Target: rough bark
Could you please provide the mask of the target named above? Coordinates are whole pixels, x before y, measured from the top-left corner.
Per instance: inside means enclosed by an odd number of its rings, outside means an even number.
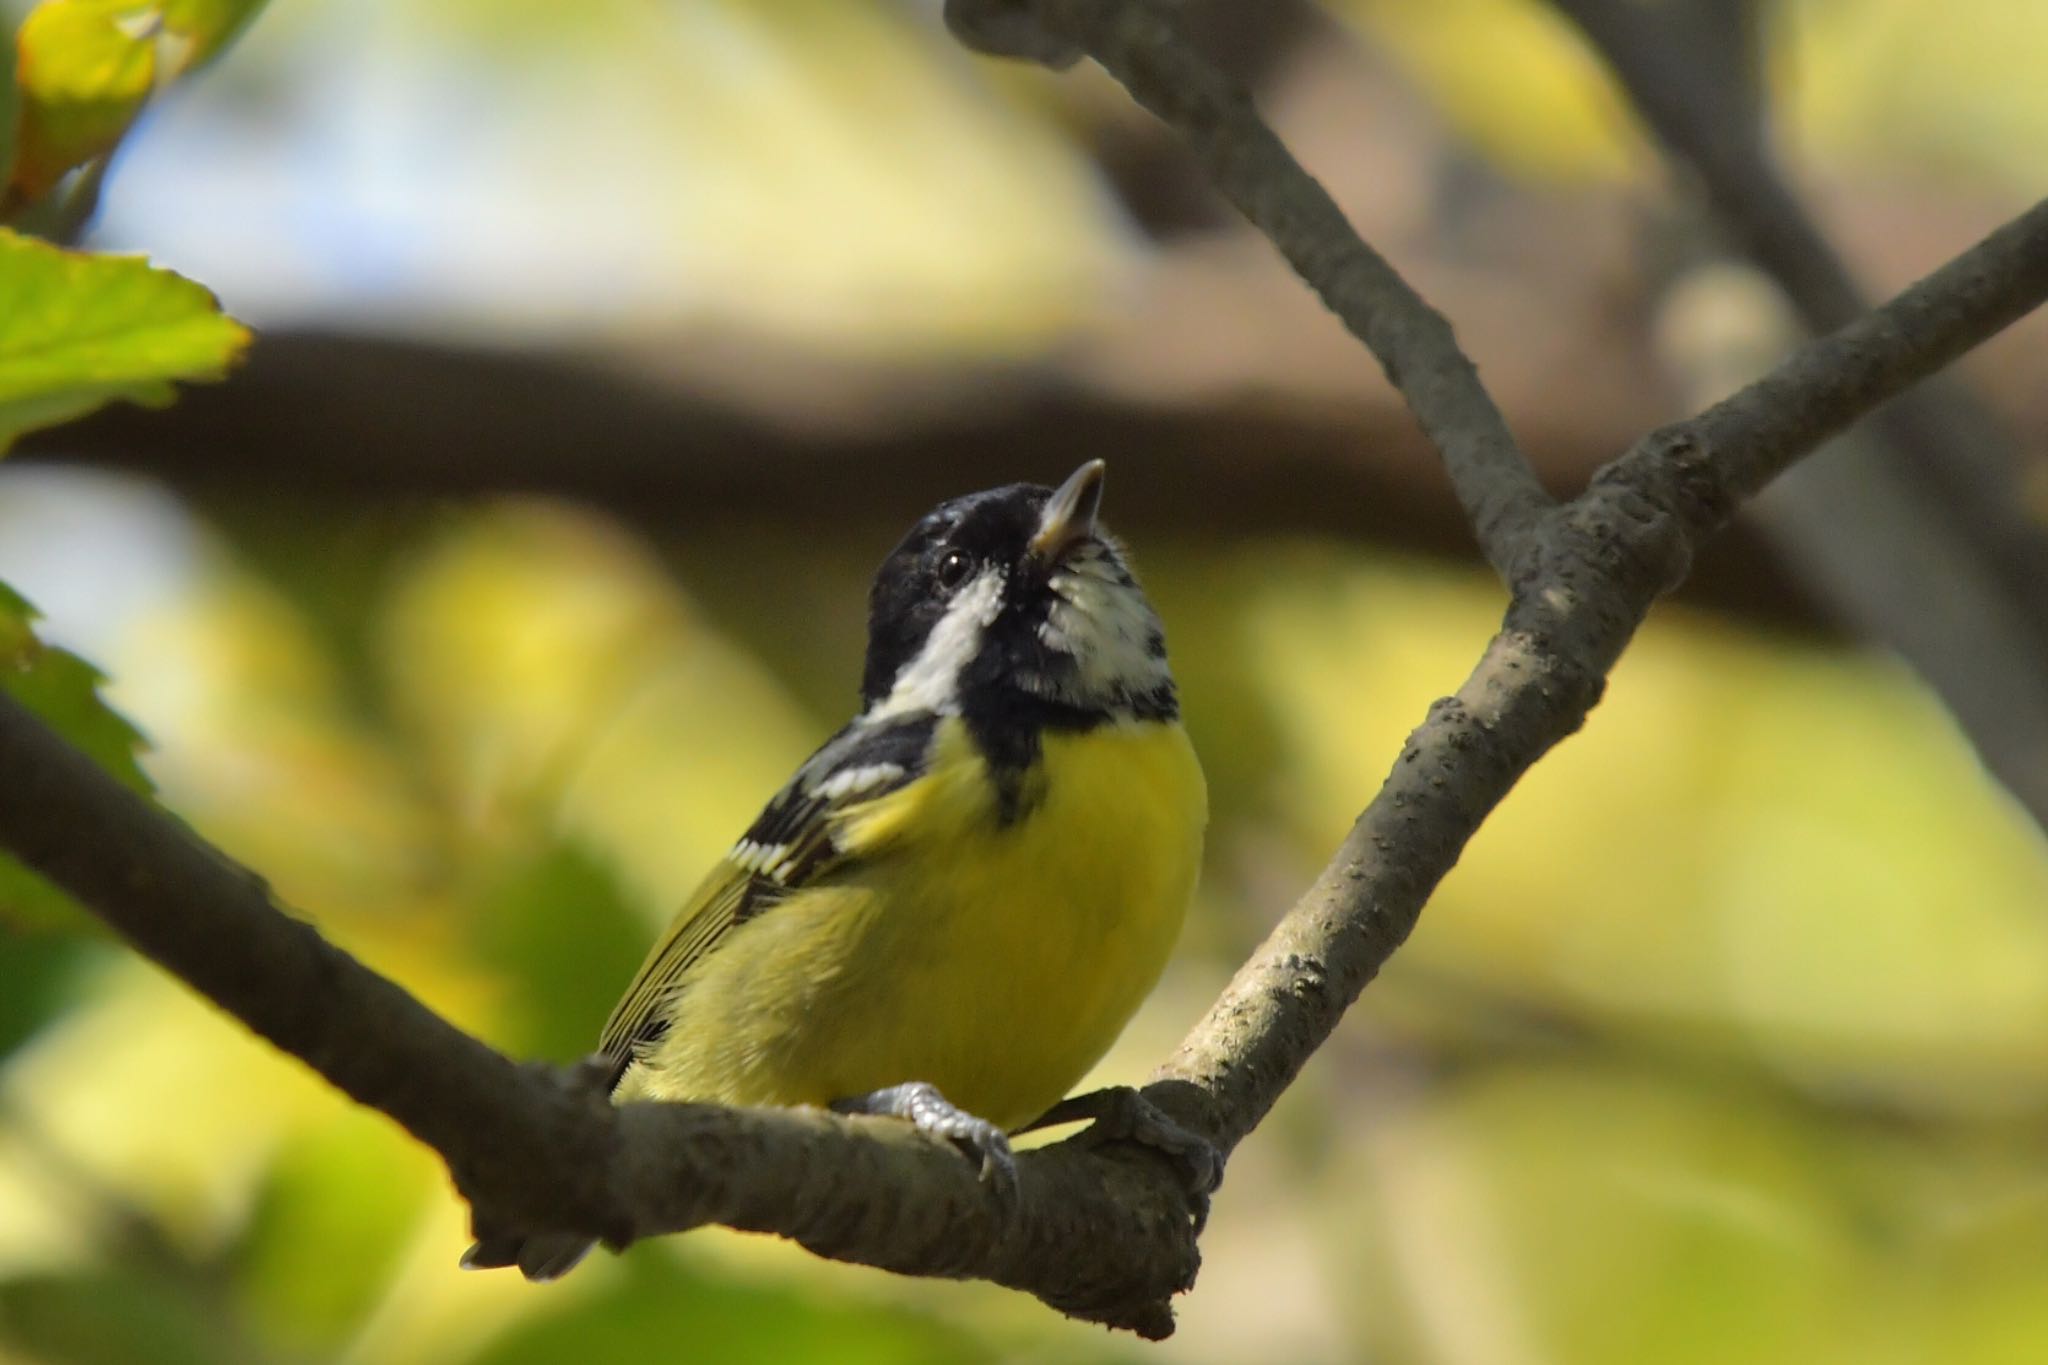
[[[1381,289],[1383,269],[1236,93],[1199,63],[1155,0],[1001,2],[1001,37],[1040,56],[1093,55],[1199,143],[1217,176],[1381,358],[1435,438],[1512,596],[1503,626],[1462,688],[1433,706],[1342,847],[1152,1083],[1151,1096],[1227,1150],[1252,1131],[1400,942],[1479,824],[1529,766],[1581,724],[1643,616],[1746,497],[1821,441],[2048,298],[2048,202],[2038,206],[1876,312],[1799,351],[1764,378],[1690,420],[1648,434],[1563,507],[1543,499],[1447,330],[1410,291]],[[1022,1156],[1016,1201],[1003,1203],[951,1149],[892,1122],[698,1105],[607,1105],[573,1075],[515,1065],[274,906],[266,885],[68,748],[22,707],[0,697],[0,842],[75,895],[149,956],[360,1102],[381,1109],[443,1155],[482,1232],[565,1230],[624,1242],[712,1222],[788,1236],[822,1254],[915,1274],[982,1278],[1027,1291],[1072,1315],[1161,1337],[1172,1329],[1170,1298],[1191,1283],[1199,1259],[1191,1204],[1168,1165],[1142,1149],[1065,1143]],[[971,11],[955,22],[970,37],[984,33]]]

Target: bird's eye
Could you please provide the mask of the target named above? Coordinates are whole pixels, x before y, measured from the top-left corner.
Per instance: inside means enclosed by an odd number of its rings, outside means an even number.
[[[958,586],[966,577],[971,564],[969,556],[962,551],[956,549],[947,552],[938,563],[936,575],[941,586],[949,590]]]

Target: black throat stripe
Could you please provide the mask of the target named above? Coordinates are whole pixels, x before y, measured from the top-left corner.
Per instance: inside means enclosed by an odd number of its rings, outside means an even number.
[[[1004,688],[974,698],[962,711],[962,719],[989,769],[996,790],[998,823],[1006,828],[1028,815],[1043,800],[1042,735],[1048,730],[1070,733],[1083,733],[1113,720],[1109,712],[1067,705]]]

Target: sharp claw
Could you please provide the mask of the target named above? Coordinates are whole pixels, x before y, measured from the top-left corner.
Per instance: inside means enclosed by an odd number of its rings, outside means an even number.
[[[971,1135],[955,1134],[952,1139],[982,1159],[977,1177],[993,1191],[1006,1206],[1015,1204],[1017,1185],[1015,1159],[1006,1135],[1000,1130],[976,1120],[979,1130]]]
[[[834,1103],[832,1107],[841,1112],[884,1114],[905,1119],[921,1131],[951,1141],[967,1158],[978,1159],[977,1179],[990,1186],[1007,1209],[1016,1205],[1017,1179],[1015,1160],[1006,1133],[999,1127],[953,1105],[933,1085],[914,1081]]]

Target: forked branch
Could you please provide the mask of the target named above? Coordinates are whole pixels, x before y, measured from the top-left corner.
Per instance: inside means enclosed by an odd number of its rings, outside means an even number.
[[[1378,354],[1444,452],[1460,494],[1514,591],[1504,625],[1458,693],[1432,706],[1341,849],[1154,1080],[1151,1096],[1227,1149],[1249,1134],[1400,942],[1479,824],[1529,766],[1582,723],[1609,670],[1657,596],[1684,575],[1694,549],[1761,485],[1828,436],[2048,298],[2048,202],[2035,208],[1873,314],[1801,350],[1762,380],[1689,421],[1648,435],[1566,506],[1549,507],[1443,324],[1355,236],[1244,102],[1183,46],[1157,0],[993,1],[1037,56],[1094,55],[1195,139],[1222,184]],[[712,1223],[783,1234],[825,1255],[919,1275],[982,1278],[1032,1293],[1065,1313],[1158,1337],[1172,1331],[1171,1296],[1190,1285],[1199,1258],[1187,1199],[1169,1166],[1142,1150],[1062,1144],[1022,1156],[1016,1206],[1000,1205],[951,1149],[888,1121],[698,1105],[608,1105],[571,1076],[511,1062],[275,907],[263,882],[110,778],[0,693],[0,843],[86,904],[146,954],[363,1104],[382,1110],[443,1155],[482,1232],[563,1230],[626,1242]]]

